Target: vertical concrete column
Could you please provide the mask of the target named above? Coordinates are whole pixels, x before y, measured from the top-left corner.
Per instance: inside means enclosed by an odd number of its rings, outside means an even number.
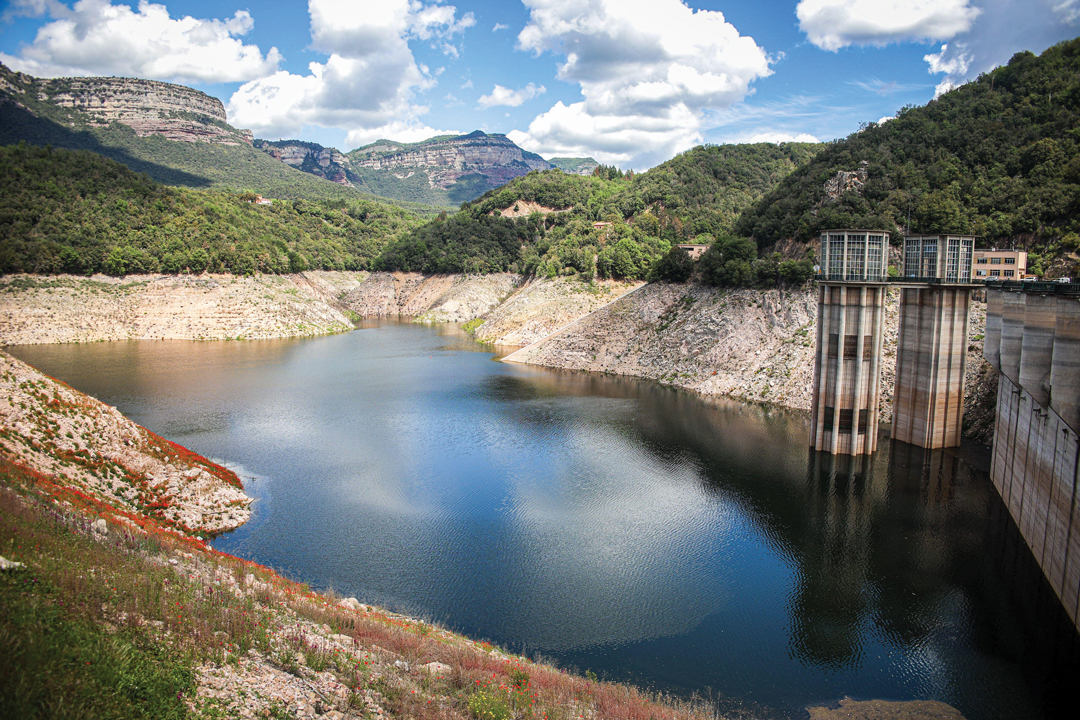
[[[860,455],[875,450],[879,389],[880,350],[883,338],[884,286],[838,282],[819,284],[818,346],[815,358],[814,395],[812,400],[811,445],[815,450],[844,455]]]
[[[932,449],[959,446],[960,442],[970,303],[970,288],[932,287],[917,289],[905,288],[901,298],[894,400],[893,439]]]
[[[984,357],[990,365],[1000,372],[1000,360],[1001,338],[1003,303],[1003,294],[1000,288],[987,287],[986,292],[986,319],[984,339]]]
[[[1008,377],[1016,387],[1020,385],[1019,372],[1023,340],[1025,294],[1018,291],[1003,291],[1003,300],[999,362],[999,371]]]
[[[1049,406],[1051,371],[1055,339],[1057,307],[1057,297],[1030,293],[1025,295],[1024,318],[1019,375],[1021,387],[1028,392],[1032,399],[1045,409]]]
[[[1080,299],[1073,297],[1057,297],[1056,302],[1056,319],[1050,379],[1050,405],[1074,433],[1080,434]]]

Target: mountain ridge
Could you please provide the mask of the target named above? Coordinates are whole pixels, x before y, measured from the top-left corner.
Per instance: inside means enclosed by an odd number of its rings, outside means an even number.
[[[534,170],[546,170],[554,167],[537,154],[523,150],[504,135],[477,130],[463,135],[440,135],[412,144],[383,139],[344,153],[334,148],[299,140],[254,140],[255,147],[297,169],[345,186],[362,188],[381,197],[444,206],[467,202],[518,177]]]

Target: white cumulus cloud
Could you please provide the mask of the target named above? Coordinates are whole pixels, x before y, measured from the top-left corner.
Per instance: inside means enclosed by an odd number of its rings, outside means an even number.
[[[980,12],[969,0],[800,0],[796,12],[801,29],[813,44],[826,50],[835,51],[850,45],[885,45],[890,43],[917,40],[939,41],[948,39],[969,29]]]
[[[708,108],[727,108],[749,94],[752,81],[771,74],[769,58],[751,37],[742,36],[718,11],[694,10],[678,0],[522,0],[530,11],[530,20],[518,37],[518,47],[538,56],[547,52],[563,59],[558,65],[558,79],[579,84],[584,100],[567,105],[561,102],[533,120],[526,132],[516,131],[510,136],[523,147],[546,154],[590,154],[601,161],[644,168],[702,141],[701,129],[703,113]]]
[[[1080,28],[1080,0],[1028,0],[1024,2],[1005,0],[971,0],[981,10],[980,14],[969,30],[955,35],[935,53],[927,54],[924,58],[928,64],[928,73],[944,75],[935,89],[937,96],[979,75],[1007,62],[1015,53],[1026,50],[1038,54],[1058,42],[1076,37]]]
[[[52,20],[40,27],[34,40],[21,48],[18,56],[0,54],[0,61],[17,70],[44,77],[102,75],[115,75],[184,82],[232,82],[249,80],[274,72],[283,58],[275,47],[264,55],[257,46],[243,43],[240,38],[252,29],[254,22],[248,11],[238,11],[229,19],[172,18],[165,6],[141,0],[135,10],[123,4],[113,4],[108,0],[81,0],[71,7],[52,0],[19,0],[8,9],[7,15],[51,16]]]
[[[451,55],[458,53],[452,39],[476,22],[470,12],[459,18],[455,6],[409,0],[382,0],[378,3],[359,4],[351,0],[309,0],[312,47],[330,55],[324,63],[310,62],[308,75],[281,72],[243,84],[227,103],[230,123],[251,128],[262,138],[297,137],[305,126],[313,125],[346,129],[346,146],[357,146],[383,137],[412,142],[445,132],[428,127],[419,120],[429,109],[416,101],[416,93],[434,87],[438,73],[416,63],[409,41],[427,41]]]
[[[478,99],[478,105],[482,108],[487,108],[498,106],[518,107],[526,101],[546,92],[546,88],[530,82],[523,88],[515,90],[495,84],[491,94],[482,96]]]
[[[850,46],[882,45],[905,42],[943,43],[938,50],[924,55],[930,74],[944,74],[935,91],[939,95],[1009,60],[1017,51],[1028,50],[1037,53],[1056,43],[1076,36],[1080,21],[1080,0],[800,0],[796,12],[801,29],[812,43],[825,50],[834,51]]]

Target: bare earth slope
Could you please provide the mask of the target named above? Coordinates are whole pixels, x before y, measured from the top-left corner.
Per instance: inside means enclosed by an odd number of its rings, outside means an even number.
[[[244,494],[237,475],[154,434],[124,417],[114,408],[60,383],[0,350],[0,420],[0,454],[56,478],[62,485],[100,498],[121,511],[133,513],[141,512],[168,526],[187,533],[215,533],[233,529],[250,519],[249,500]]]
[[[548,338],[506,357],[506,361],[649,378],[708,395],[725,395],[746,401],[774,403],[801,409],[810,409],[815,345],[816,291],[807,289],[794,291],[709,288],[701,285],[654,283],[622,298]],[[985,304],[973,303],[968,362],[966,413],[976,415],[988,401],[981,342],[985,321]],[[882,388],[881,421],[892,421],[892,386],[895,373],[898,308],[898,292],[889,292],[886,308],[886,327],[881,368]],[[988,443],[984,427],[973,436]]]
[[[124,339],[186,339],[263,338],[318,335],[352,329],[350,317],[410,316],[423,323],[483,321],[474,331],[477,339],[500,345],[533,345],[511,355],[510,361],[647,378],[700,392],[809,410],[814,358],[816,295],[811,287],[798,290],[718,289],[700,285],[604,281],[587,284],[566,278],[526,280],[515,274],[427,276],[415,273],[309,272],[297,275],[244,278],[229,276],[145,276],[126,279],[24,276],[0,278],[0,344],[71,342]],[[996,377],[980,356],[986,305],[975,301],[972,309],[965,414],[966,435],[988,444],[992,435]],[[882,365],[881,422],[891,422],[898,311],[898,290],[888,293]]]
[[[503,345],[528,345],[562,328],[627,293],[642,286],[642,282],[603,281],[587,285],[576,280],[558,279],[529,280],[488,315],[483,323],[475,331],[475,336],[482,341]]]
[[[349,285],[345,276],[326,280],[327,272],[310,275],[241,277],[227,275],[131,276],[126,278],[62,276],[11,276],[0,279],[0,344],[30,344],[132,339],[189,339],[264,338],[317,335],[350,330],[354,326],[333,298],[338,285]],[[341,273],[337,276],[363,275],[355,273]]]
[[[366,317],[379,317],[400,315],[416,317],[419,322],[465,322],[483,316],[501,303],[521,283],[521,276],[507,273],[484,275],[424,275],[417,273],[374,273],[361,284],[351,289],[341,297],[341,302],[351,311]]]

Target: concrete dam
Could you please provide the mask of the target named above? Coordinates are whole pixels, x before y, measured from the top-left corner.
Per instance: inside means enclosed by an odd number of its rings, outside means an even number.
[[[811,419],[811,448],[835,455],[861,455],[875,452],[877,437],[884,294],[889,284],[901,286],[892,440],[930,449],[960,446],[969,313],[972,288],[985,286],[970,280],[975,237],[958,235],[906,236],[900,276],[887,276],[888,235],[874,230],[826,230],[821,237],[817,339]],[[1080,511],[1078,493],[1080,449],[1080,286],[1065,283],[987,282],[987,316],[983,355],[1000,375],[990,477],[1021,534],[1074,625],[1080,630]]]
[[[1077,495],[1080,446],[1080,287],[1050,283],[1009,283],[987,290],[987,325],[984,343],[985,358],[1000,373],[991,474],[994,484],[1048,580],[1074,623],[1080,628],[1080,509]]]

